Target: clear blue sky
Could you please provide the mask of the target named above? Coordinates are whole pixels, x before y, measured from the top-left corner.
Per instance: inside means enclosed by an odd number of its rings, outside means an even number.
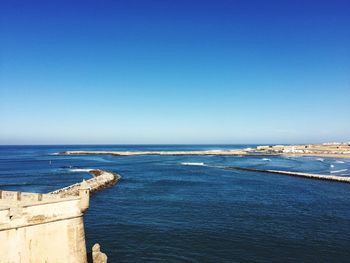
[[[334,0],[222,1],[163,0],[155,1],[62,1],[24,1],[6,0],[0,2],[0,144],[123,143],[287,143],[350,140],[350,2]]]

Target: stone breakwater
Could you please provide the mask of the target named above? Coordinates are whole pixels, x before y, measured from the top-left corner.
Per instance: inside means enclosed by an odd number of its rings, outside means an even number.
[[[74,184],[54,191],[49,193],[50,194],[57,194],[63,197],[68,196],[78,196],[79,194],[79,190],[82,189],[88,189],[91,193],[99,191],[111,186],[117,183],[118,179],[119,181],[121,177],[120,175],[105,171],[101,170],[92,170],[88,172],[94,176],[91,179],[85,180],[79,183]]]
[[[194,155],[199,155],[197,156],[204,155],[246,155],[248,151],[244,150],[206,150],[202,151],[66,151],[59,154],[72,155],[101,155],[124,156],[147,155],[161,155],[171,156]]]
[[[324,180],[328,181],[332,181],[346,183],[350,183],[350,177],[346,177],[330,175],[312,174],[308,173],[296,172],[287,171],[275,170],[268,170],[249,168],[237,167],[229,166],[231,167],[226,167],[226,169],[232,169],[244,171],[260,172],[269,173],[279,174],[284,175],[302,177],[310,179]]]

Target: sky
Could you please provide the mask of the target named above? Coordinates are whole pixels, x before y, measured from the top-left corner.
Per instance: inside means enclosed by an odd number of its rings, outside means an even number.
[[[350,141],[350,2],[346,0],[284,0],[272,1],[250,0],[240,1],[212,0],[106,1],[102,0],[66,1],[62,0],[28,1],[0,1],[0,144],[160,144],[311,143],[335,141]]]

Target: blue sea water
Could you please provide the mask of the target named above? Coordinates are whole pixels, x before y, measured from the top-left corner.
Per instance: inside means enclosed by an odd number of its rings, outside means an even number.
[[[142,145],[116,146],[0,146],[0,189],[21,191],[46,192],[89,178],[89,174],[82,169],[103,169],[115,172],[122,176],[122,180],[116,185],[92,196],[90,206],[85,215],[86,238],[88,251],[95,242],[101,243],[102,250],[110,257],[108,262],[350,262],[350,184],[345,184],[272,174],[231,170],[225,170],[225,166],[236,166],[275,169],[350,176],[350,160],[346,159],[308,157],[267,157],[255,156],[245,157],[223,156],[134,156],[124,157],[92,155],[78,156],[55,155],[55,153],[70,150],[198,150],[252,147],[248,145]]]

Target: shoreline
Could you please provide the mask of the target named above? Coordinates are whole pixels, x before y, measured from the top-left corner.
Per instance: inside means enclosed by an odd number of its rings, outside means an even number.
[[[244,156],[274,156],[293,157],[318,157],[344,159],[350,159],[350,154],[328,154],[316,153],[312,154],[302,153],[292,153],[294,154],[288,153],[266,153],[254,152],[256,154],[247,154]]]
[[[276,154],[279,155],[283,156],[298,157],[316,157],[333,158],[350,159],[350,154],[320,154],[322,153],[316,154],[317,153],[313,154]]]

